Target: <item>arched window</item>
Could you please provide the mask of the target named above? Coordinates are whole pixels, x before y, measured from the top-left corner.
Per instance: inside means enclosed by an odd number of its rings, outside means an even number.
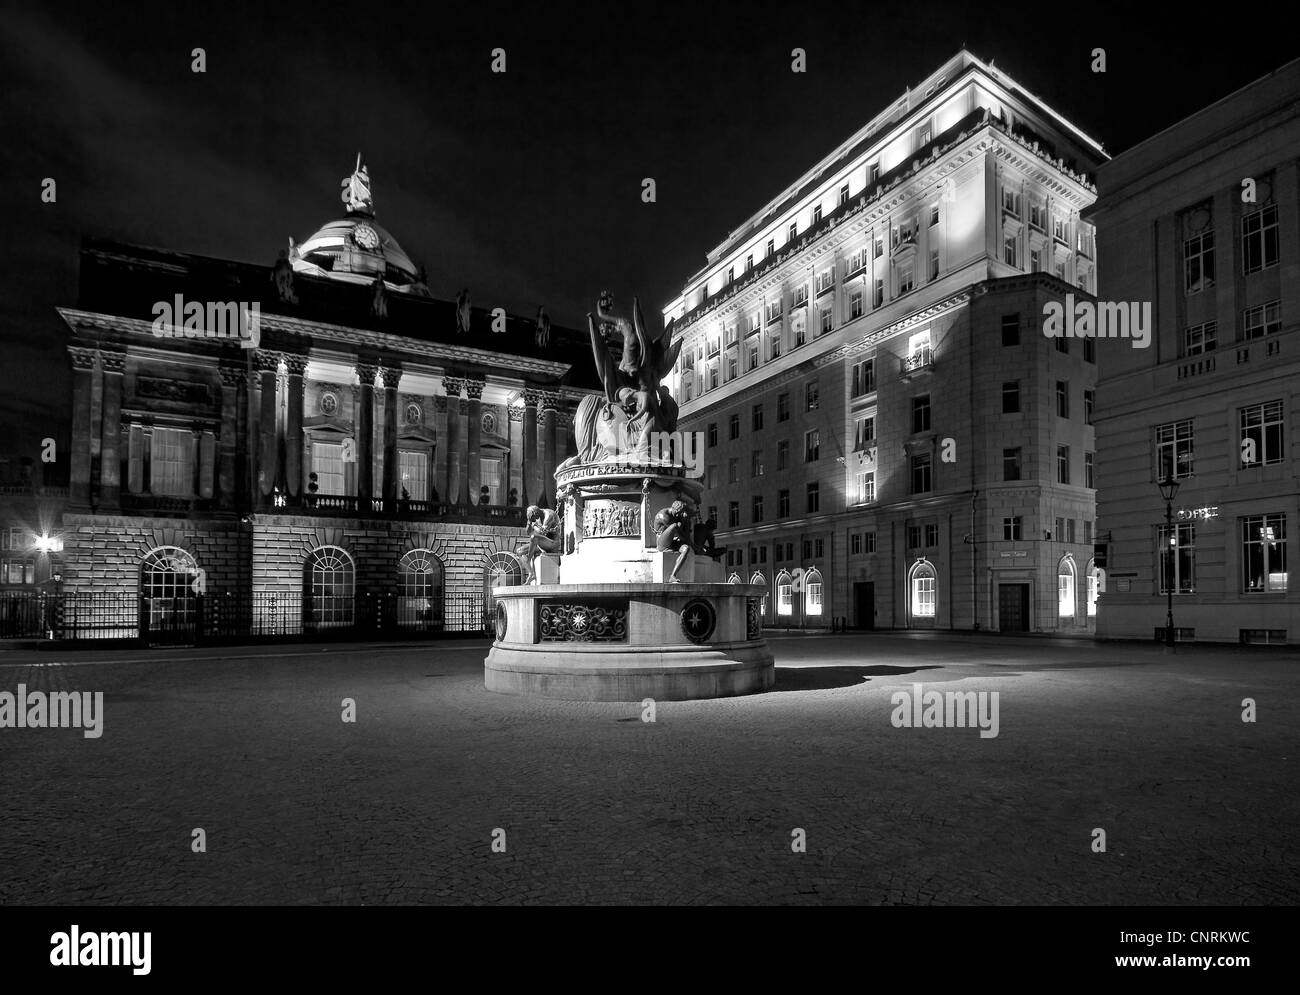
[[[728,577],[728,584],[741,584],[743,583],[742,579],[738,573],[734,572]]]
[[[416,549],[408,552],[399,561],[398,575],[399,592],[397,621],[400,626],[434,629],[441,629],[443,622],[443,606],[444,576],[442,564],[429,549]]]
[[[937,612],[937,574],[932,564],[923,559],[915,563],[909,572],[909,600],[910,614],[917,619],[935,619]]]
[[[1101,590],[1101,572],[1095,565],[1094,561],[1090,559],[1088,563],[1086,574],[1087,578],[1087,617],[1095,617],[1097,613],[1097,600]]]
[[[777,615],[782,616],[789,616],[793,614],[793,579],[790,573],[783,570],[778,574],[775,582],[777,597]]]
[[[141,561],[140,592],[145,623],[150,630],[157,630],[187,623],[195,609],[195,580],[201,575],[194,558],[189,552],[174,546],[163,546],[150,551]]]
[[[812,569],[805,574],[805,614],[809,616],[819,616],[823,614],[823,585],[822,576],[818,570]]]
[[[492,592],[498,587],[519,585],[523,583],[523,568],[519,560],[513,553],[502,551],[488,555],[485,563],[483,593],[476,603],[457,605],[464,618],[460,627],[463,631],[486,626],[490,620],[495,618],[496,601]]]
[[[311,551],[307,558],[304,569],[304,607],[308,624],[317,628],[326,628],[350,626],[354,623],[355,599],[355,567],[349,554],[341,548],[328,546]]]
[[[767,584],[765,575],[762,571],[755,571],[750,579],[750,583],[754,585],[762,585],[765,589]],[[761,613],[765,618],[768,612],[770,597],[767,593],[764,593],[761,603]]]
[[[1063,618],[1074,618],[1076,611],[1075,607],[1076,599],[1076,569],[1072,554],[1067,553],[1058,564],[1058,617]]]

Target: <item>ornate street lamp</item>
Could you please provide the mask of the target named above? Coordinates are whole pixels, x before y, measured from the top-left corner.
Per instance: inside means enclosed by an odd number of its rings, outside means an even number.
[[[1168,566],[1166,572],[1167,602],[1167,614],[1165,632],[1165,646],[1172,648],[1175,644],[1175,637],[1172,614],[1176,539],[1173,529],[1173,521],[1172,504],[1179,487],[1178,482],[1173,478],[1172,470],[1159,484],[1159,492],[1166,503],[1167,543]]]

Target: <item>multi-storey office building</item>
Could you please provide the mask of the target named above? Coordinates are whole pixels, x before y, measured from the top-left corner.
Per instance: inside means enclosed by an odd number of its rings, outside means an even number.
[[[84,243],[79,306],[59,309],[71,333],[73,411],[68,508],[63,521],[65,597],[103,600],[81,633],[120,636],[204,625],[194,614],[221,609],[241,632],[277,634],[346,627],[481,628],[493,585],[520,577],[513,549],[522,536],[524,505],[554,503],[554,468],[573,448],[568,413],[593,386],[585,334],[540,320],[431,298],[421,273],[375,218],[364,188],[344,219],[331,222],[271,268],[101,241]]]
[[[1093,514],[1091,412],[1095,342],[1045,339],[1041,330],[1043,305],[1070,292],[1086,297],[1094,284],[1093,227],[1079,218],[1095,195],[1087,174],[1105,157],[1097,144],[1006,76],[963,51],[880,114],[733,232],[663,311],[685,342],[675,375],[684,429],[706,434],[706,479],[733,576],[769,584],[767,624],[829,624],[833,617],[861,627],[973,627],[1038,631],[1088,631],[1092,601],[1087,597]]]
[[[1099,342],[1098,447],[1099,522],[1108,537],[1108,581],[1100,602],[1099,636],[1149,638],[1164,627],[1168,594],[1172,587],[1174,626],[1182,640],[1296,641],[1300,636],[1300,593],[1289,581],[1289,549],[1300,525],[1297,497],[1300,348],[1300,176],[1296,161],[1300,147],[1299,60],[1199,112],[1110,161],[1098,171],[1100,195],[1089,216],[1098,226],[1101,241],[1100,296],[1110,301],[1150,303],[1156,328],[1150,348],[1138,349],[1121,340]],[[1166,504],[1157,485],[1168,476],[1177,482],[1172,529],[1166,528]]]

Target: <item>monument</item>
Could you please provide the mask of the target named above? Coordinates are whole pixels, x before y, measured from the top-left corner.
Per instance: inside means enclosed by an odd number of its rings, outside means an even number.
[[[774,662],[761,633],[763,585],[727,583],[713,543],[713,524],[698,521],[703,484],[688,454],[689,440],[677,431],[677,404],[661,381],[676,361],[682,343],[672,343],[672,322],[656,335],[648,331],[636,300],[631,321],[613,313],[613,300],[606,291],[588,321],[592,350],[604,393],[584,398],[574,417],[577,454],[557,466],[555,510],[529,508],[528,534],[517,550],[527,583],[496,588],[495,640],[485,662],[485,686],[493,691],[582,700],[682,700],[747,694],[773,686]]]

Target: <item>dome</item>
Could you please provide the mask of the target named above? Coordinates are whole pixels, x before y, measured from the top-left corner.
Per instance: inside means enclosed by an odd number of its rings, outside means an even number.
[[[375,221],[366,169],[358,158],[357,168],[351,176],[343,180],[342,202],[349,208],[346,218],[328,222],[290,253],[294,272],[359,284],[373,284],[376,274],[382,273],[385,282],[390,289],[424,296],[428,294],[423,275],[391,234]]]

